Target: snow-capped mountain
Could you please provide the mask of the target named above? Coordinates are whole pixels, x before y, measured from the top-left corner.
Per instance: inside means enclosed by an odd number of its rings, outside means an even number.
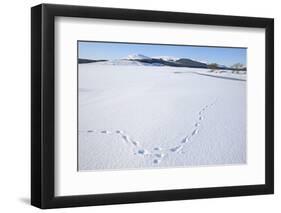
[[[126,57],[122,59],[129,60],[138,60],[149,59],[151,58],[144,55],[140,54],[133,54],[129,55]]]
[[[180,59],[172,56],[155,56],[151,58],[157,59],[161,59],[165,61],[176,61]]]
[[[131,54],[121,59],[107,60],[108,61],[97,62],[97,64],[104,65],[130,65],[147,66],[163,66],[163,64],[158,62],[161,60],[157,59],[154,59],[144,55],[140,54]]]

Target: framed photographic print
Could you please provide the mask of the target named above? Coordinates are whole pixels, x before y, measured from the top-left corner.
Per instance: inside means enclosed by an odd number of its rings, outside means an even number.
[[[31,83],[32,96],[31,185],[31,204],[41,208],[52,208],[97,205],[146,202],[248,195],[272,194],[274,190],[274,153],[273,149],[274,127],[274,20],[269,18],[261,18],[122,9],[94,7],[43,4],[31,8],[31,34],[32,44]]]

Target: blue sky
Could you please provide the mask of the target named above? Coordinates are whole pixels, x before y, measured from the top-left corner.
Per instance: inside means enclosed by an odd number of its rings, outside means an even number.
[[[212,47],[195,46],[177,45],[169,45],[147,44],[122,43],[100,42],[84,42],[78,41],[78,50],[79,58],[92,59],[105,59],[107,60],[124,58],[128,55],[133,54],[141,54],[149,57],[158,56],[171,56],[179,58],[188,58],[192,59],[206,62],[211,63],[216,63],[228,66],[234,65],[232,64],[237,63],[241,63],[246,65],[246,56],[247,50],[246,48]]]

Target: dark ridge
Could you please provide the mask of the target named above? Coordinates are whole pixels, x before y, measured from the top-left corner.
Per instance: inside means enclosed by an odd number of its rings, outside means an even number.
[[[83,59],[79,58],[78,61],[79,64],[88,63],[99,62],[108,61],[106,60],[97,60],[87,59]]]
[[[181,58],[175,61],[167,61],[160,58],[150,58],[146,59],[125,59],[131,61],[136,61],[149,64],[159,64],[159,66],[163,66],[180,67],[201,68],[211,69],[208,64],[200,62],[186,58]],[[239,68],[227,67],[225,66],[221,67],[217,66],[217,67],[213,69],[217,70],[221,70],[221,69],[225,70],[242,71],[246,71],[246,68]],[[87,63],[91,63],[109,61],[107,60],[100,60],[84,59],[80,59],[79,57],[78,62],[80,64]]]
[[[171,66],[176,67],[186,67],[203,68],[208,68],[207,64],[195,61],[194,61],[190,59],[183,58],[176,61],[168,61],[161,59],[152,58],[150,59],[129,59],[132,61],[137,61],[145,63],[153,64],[157,63],[161,65]]]
[[[200,62],[185,58],[182,58],[176,61],[176,63],[179,63],[181,65],[189,67],[193,67],[204,68],[208,68],[208,65],[205,63]]]

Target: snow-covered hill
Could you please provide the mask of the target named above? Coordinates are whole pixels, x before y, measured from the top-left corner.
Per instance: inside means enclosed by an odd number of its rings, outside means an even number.
[[[152,59],[150,57],[140,54],[133,54],[129,55],[122,59],[131,60],[139,60],[148,59]]]
[[[165,61],[175,61],[179,60],[179,58],[171,56],[155,56],[151,58],[157,59],[161,59]]]

